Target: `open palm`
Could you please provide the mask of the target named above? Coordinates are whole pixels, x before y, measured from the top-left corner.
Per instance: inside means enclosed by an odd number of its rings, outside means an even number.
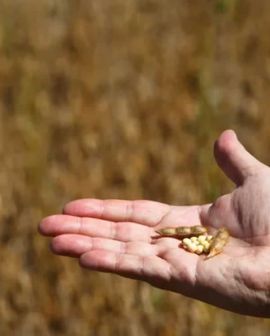
[[[94,270],[115,273],[124,276],[145,281],[155,286],[183,294],[235,312],[260,316],[270,316],[270,222],[268,214],[268,205],[270,201],[270,169],[251,156],[241,145],[232,131],[225,131],[216,142],[215,149],[216,160],[227,176],[233,180],[237,187],[233,192],[217,199],[214,203],[200,206],[171,206],[161,203],[149,201],[132,201],[88,199],[73,201],[65,206],[64,213],[45,218],[40,225],[40,233],[53,237],[51,246],[54,253],[78,258],[82,266]],[[203,225],[208,227],[209,231],[225,226],[229,230],[231,237],[223,252],[214,258],[207,260],[202,256],[190,253],[180,248],[178,239],[166,237],[158,237],[156,230],[166,227],[182,226]]]

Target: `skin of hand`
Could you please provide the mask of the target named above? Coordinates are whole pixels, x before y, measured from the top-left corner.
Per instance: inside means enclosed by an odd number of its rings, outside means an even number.
[[[47,217],[40,222],[39,229],[41,234],[52,237],[51,244],[52,251],[56,254],[74,257],[78,259],[81,266],[91,270],[114,273],[119,275],[148,282],[154,286],[179,293],[237,313],[261,317],[270,317],[270,168],[257,160],[245,150],[233,131],[227,130],[222,133],[215,143],[214,152],[217,163],[228,177],[235,183],[236,187],[231,193],[219,197],[214,203],[197,206],[173,206],[156,202],[139,200],[133,201],[86,199],[72,201],[65,206],[63,213]],[[179,248],[179,240],[169,237],[157,238],[156,230],[166,227],[197,225],[201,224],[214,231],[221,227],[226,227],[230,233],[230,239],[222,253],[208,260]]]

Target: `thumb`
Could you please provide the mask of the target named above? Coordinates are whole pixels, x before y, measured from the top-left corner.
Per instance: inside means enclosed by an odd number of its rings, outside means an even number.
[[[215,143],[214,148],[214,152],[215,158],[217,162],[220,167],[229,178],[237,185],[241,185],[248,176],[253,175],[258,169],[265,166],[260,162],[248,152],[238,140],[236,135],[234,131],[230,130],[225,130],[219,137]]]

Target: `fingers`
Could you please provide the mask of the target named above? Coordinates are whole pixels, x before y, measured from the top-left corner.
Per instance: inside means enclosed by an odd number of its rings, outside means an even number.
[[[171,270],[169,264],[164,260],[158,257],[159,249],[158,245],[153,245],[141,242],[130,242],[126,243],[108,239],[94,238],[79,235],[67,234],[53,238],[51,245],[53,252],[57,254],[79,258],[80,265],[88,269],[99,271],[116,273],[117,274],[128,277],[152,282],[167,281],[170,277]]]
[[[84,253],[80,258],[80,265],[88,269],[99,271],[115,273],[127,277],[147,281],[153,283],[164,282],[168,282],[171,276],[171,269],[169,264],[164,260],[156,256],[148,256],[125,254],[117,253],[109,251],[101,250],[95,250],[88,252]]]
[[[78,217],[67,215],[54,215],[43,219],[39,226],[39,230],[43,235],[50,236],[55,236],[68,233],[79,234],[94,237],[100,237],[124,241],[144,241],[149,242],[154,234],[154,230],[150,227],[134,223],[124,222],[119,222],[119,223],[93,218]]]
[[[251,175],[255,172],[257,168],[265,166],[260,162],[248,152],[238,140],[236,134],[231,130],[225,130],[220,136],[216,142],[214,148],[214,152],[216,160],[218,164],[224,172],[232,181],[238,185],[241,185],[247,177]]]
[[[152,256],[158,254],[158,246],[142,242],[129,242],[127,243],[109,239],[97,238],[93,238],[85,236],[73,234],[63,234],[52,239],[51,245],[52,251],[56,254],[68,256],[79,257],[83,254],[90,251],[95,250],[105,250],[111,252],[122,254],[127,254],[141,256]]]
[[[88,199],[82,199],[80,200],[72,201],[65,206],[63,212],[69,215],[84,217],[90,217],[119,222],[135,222],[150,226],[156,225],[170,210],[170,206],[162,203],[150,201],[144,201],[138,200],[134,201],[120,200],[110,200]]]

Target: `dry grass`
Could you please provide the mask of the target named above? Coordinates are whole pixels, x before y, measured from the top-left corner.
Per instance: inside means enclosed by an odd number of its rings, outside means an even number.
[[[146,285],[107,274],[97,274],[81,270],[74,260],[51,256],[47,242],[36,233],[37,222],[44,216],[59,211],[66,201],[80,197],[146,198],[177,204],[211,201],[219,194],[227,192],[232,186],[217,168],[212,157],[212,143],[221,130],[229,127],[235,129],[246,146],[262,160],[270,164],[269,137],[270,38],[269,1],[235,0],[170,0],[101,0],[97,1],[75,0],[60,1],[52,0],[0,0],[0,161],[1,258],[0,275],[0,335],[61,335],[84,336],[129,335],[188,336],[201,335],[202,330],[210,336],[268,335],[269,325],[268,321],[238,316],[170,293],[154,289]]]

